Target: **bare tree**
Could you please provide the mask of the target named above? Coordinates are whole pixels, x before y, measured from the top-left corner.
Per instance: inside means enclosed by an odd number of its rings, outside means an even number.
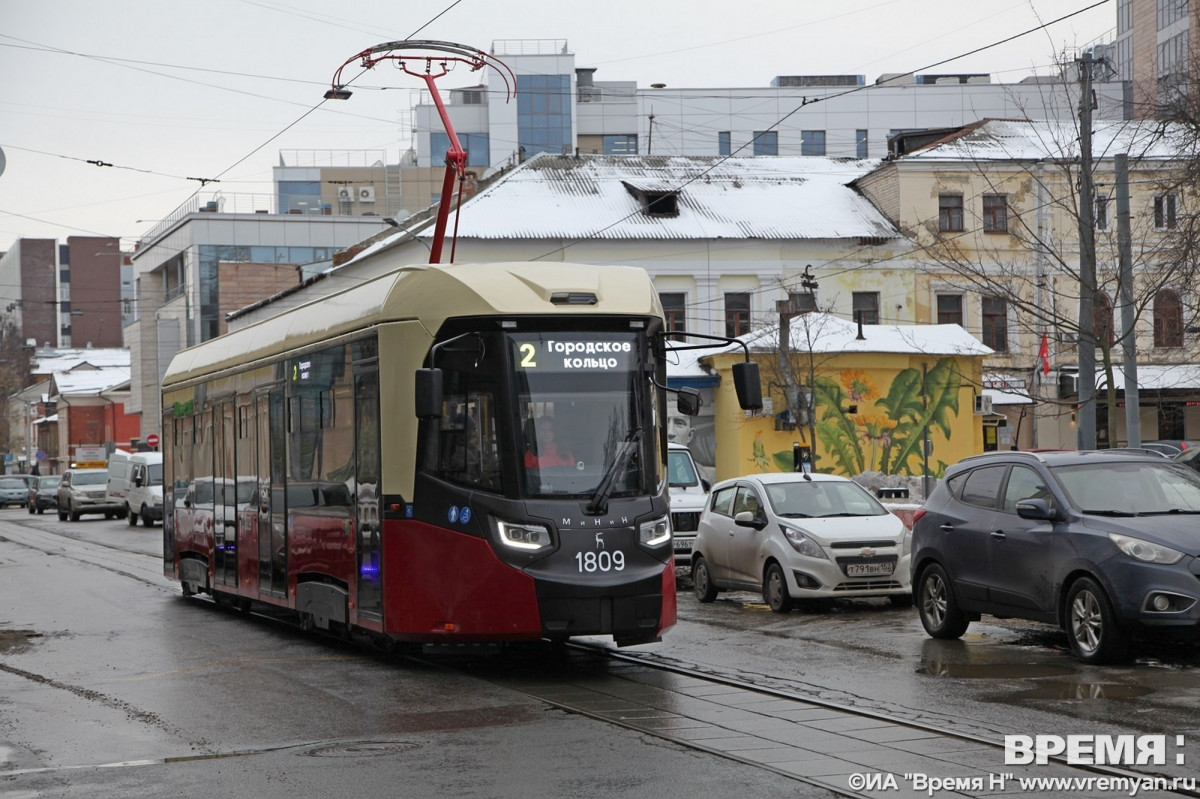
[[[30,372],[30,350],[26,347],[16,323],[10,316],[0,316],[0,396],[6,405],[0,416],[0,450],[11,452],[16,441],[23,440],[23,435],[14,436],[8,405],[10,399],[26,385]]]

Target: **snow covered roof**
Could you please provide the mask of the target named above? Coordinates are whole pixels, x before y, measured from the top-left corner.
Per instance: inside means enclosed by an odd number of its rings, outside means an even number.
[[[1137,381],[1139,390],[1200,389],[1200,364],[1144,365],[1138,364],[1137,369]],[[1114,377],[1118,390],[1124,390],[1124,378],[1121,369],[1118,365],[1114,370]],[[1105,377],[1103,369],[1096,369],[1097,389],[1105,386]]]
[[[863,339],[858,339],[858,325],[826,313],[810,313],[792,317],[790,325],[790,347],[794,352],[835,353],[880,353],[970,356],[989,356],[993,351],[958,325],[862,325]],[[730,344],[708,349],[668,351],[667,372],[670,378],[692,378],[708,375],[699,361],[716,353],[741,351],[740,345]],[[778,329],[771,328],[755,331],[739,338],[753,351],[774,351],[778,345]]]
[[[130,350],[126,348],[66,348],[68,349],[39,350],[35,353],[32,373],[37,374],[51,374],[68,371],[80,367],[102,368],[113,366],[130,367]]]
[[[53,379],[59,395],[92,395],[119,387],[130,382],[131,371],[129,367],[112,366],[98,369],[79,369],[54,373]]]
[[[462,205],[457,226],[459,238],[503,239],[508,238],[696,239],[844,239],[900,237],[899,232],[871,203],[847,185],[878,166],[880,161],[805,157],[558,156],[541,154],[505,175]],[[652,213],[646,207],[664,194],[673,196]],[[426,226],[417,236],[432,237],[433,228]]]
[[[939,141],[903,156],[901,161],[1060,160],[1077,158],[1079,154],[1079,136],[1076,124],[1070,120],[1040,120],[1034,121],[989,119],[963,128]],[[1163,124],[1149,121],[1101,121],[1093,121],[1092,153],[1095,158],[1109,158],[1120,153],[1127,153],[1132,161],[1138,158],[1167,159],[1178,154],[1179,148],[1171,143],[1171,128],[1164,131]]]

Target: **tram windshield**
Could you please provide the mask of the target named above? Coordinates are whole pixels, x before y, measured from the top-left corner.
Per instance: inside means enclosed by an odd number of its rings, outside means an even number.
[[[596,500],[649,493],[659,484],[656,438],[650,431],[655,394],[643,368],[647,350],[643,333],[628,330],[580,332],[516,331],[467,337],[441,350],[439,364],[444,374],[443,413],[436,426],[437,444],[426,450],[433,458],[427,468],[448,481],[510,495],[568,497]]]
[[[522,333],[508,335],[516,383],[515,397],[524,492],[528,495],[594,495],[607,480],[612,497],[640,492],[648,483],[644,461],[644,430],[645,387],[639,383],[641,350],[636,333]]]

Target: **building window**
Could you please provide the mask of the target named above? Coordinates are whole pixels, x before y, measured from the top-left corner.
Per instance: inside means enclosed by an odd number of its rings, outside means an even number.
[[[518,147],[524,149],[526,159],[540,152],[549,152],[556,155],[570,152],[573,145],[571,114],[570,75],[517,75],[517,94]]]
[[[983,195],[983,232],[998,233],[1008,233],[1007,198],[1003,195]]]
[[[1177,199],[1175,194],[1157,195],[1154,200],[1154,224],[1156,229],[1163,230],[1175,229],[1177,225]]]
[[[753,155],[778,155],[778,131],[755,131],[753,143]]]
[[[616,134],[602,136],[603,144],[603,155],[637,155],[638,151],[638,138],[637,134]]]
[[[1154,300],[1154,326],[1153,331],[1155,347],[1183,347],[1183,310],[1179,294],[1172,289],[1163,289],[1156,293]]]
[[[868,136],[868,130],[859,128],[856,132],[856,157],[865,159],[869,157]]]
[[[718,133],[718,156],[727,156],[731,155],[731,131],[722,131]]]
[[[487,167],[490,163],[490,142],[488,133],[458,133],[459,142],[467,154],[467,166]],[[450,150],[450,140],[447,134],[443,132],[431,132],[430,137],[431,155],[432,161],[436,166],[444,154]]]
[[[808,292],[788,292],[788,303],[795,312],[800,314],[813,312],[817,310],[815,294]]]
[[[937,310],[937,324],[956,324],[960,326],[964,325],[963,302],[962,294],[938,294],[936,298]]]
[[[985,296],[982,300],[981,308],[982,330],[982,340],[984,345],[999,353],[1008,352],[1007,303],[1003,297]]]
[[[726,337],[735,337],[750,333],[750,294],[745,292],[726,292],[724,296]]]
[[[824,156],[826,153],[826,132],[823,130],[803,130],[801,133],[801,156]]]
[[[686,294],[681,292],[660,292],[659,297],[663,308],[667,332],[686,332]],[[674,340],[680,341],[684,340],[684,336],[669,336]]]
[[[1109,218],[1109,197],[1097,196],[1095,200],[1095,214],[1094,218],[1096,230],[1105,231],[1109,230],[1110,221]]]
[[[939,232],[962,232],[964,227],[963,198],[962,194],[939,194]]]
[[[879,323],[880,296],[878,292],[854,292],[852,296],[852,306],[854,319],[865,325],[875,325]]]
[[[1187,439],[1185,428],[1185,405],[1181,403],[1160,403],[1158,407],[1157,419],[1158,423],[1158,438],[1170,440],[1175,439]]]

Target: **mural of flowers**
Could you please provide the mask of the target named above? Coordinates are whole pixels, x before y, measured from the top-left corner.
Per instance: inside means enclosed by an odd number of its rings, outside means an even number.
[[[872,378],[862,370],[852,369],[843,371],[840,376],[840,383],[845,388],[847,397],[851,403],[867,402],[878,396],[878,391]]]
[[[853,424],[860,428],[859,435],[863,442],[870,446],[870,455],[865,461],[866,470],[873,471],[878,461],[877,456],[881,450],[886,450],[891,445],[892,431],[899,426],[899,421],[880,414],[857,414],[852,417]]]
[[[898,372],[883,395],[872,378],[860,369],[843,370],[836,381],[824,376],[816,376],[814,396],[817,438],[840,473],[850,476],[873,470],[888,474],[920,474],[920,462],[909,462],[920,454],[926,428],[937,429],[948,439],[952,434],[951,420],[959,415],[959,393],[963,380],[952,358],[942,358],[923,375],[920,369],[911,368]],[[869,404],[879,412],[848,413],[850,406]],[[779,453],[774,457],[780,464],[791,459],[791,453]],[[938,475],[944,471],[946,464],[940,461],[933,469]]]

